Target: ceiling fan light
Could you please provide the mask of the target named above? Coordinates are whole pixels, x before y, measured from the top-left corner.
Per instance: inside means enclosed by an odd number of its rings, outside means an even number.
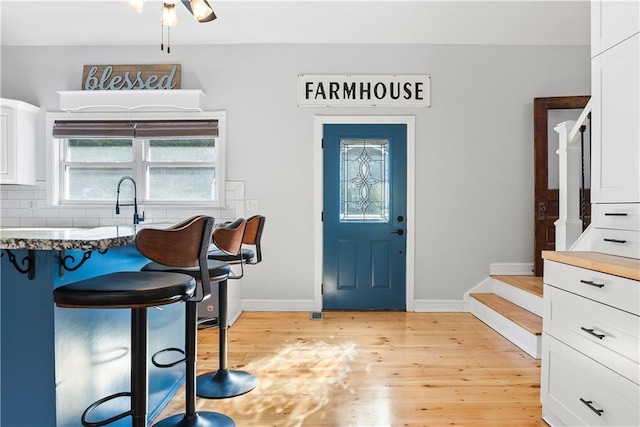
[[[164,26],[177,26],[179,23],[176,11],[175,4],[164,2],[163,7],[161,19],[161,24]]]
[[[191,11],[192,11],[195,20],[199,22],[205,20],[213,14],[213,11],[209,4],[204,0],[190,0]]]
[[[146,0],[128,0],[128,3],[130,7],[136,11],[136,12],[141,13]]]

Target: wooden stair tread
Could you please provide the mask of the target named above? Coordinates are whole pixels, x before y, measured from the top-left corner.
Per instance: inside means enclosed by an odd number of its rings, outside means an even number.
[[[503,282],[535,295],[542,297],[543,295],[543,277],[538,276],[516,275],[492,275],[491,277],[495,279]]]
[[[542,318],[531,312],[495,294],[489,293],[472,293],[469,295],[503,316],[517,324],[534,335],[541,335],[542,331]]]

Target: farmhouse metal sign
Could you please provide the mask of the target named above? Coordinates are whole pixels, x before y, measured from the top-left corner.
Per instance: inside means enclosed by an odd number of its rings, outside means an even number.
[[[302,107],[430,107],[430,75],[311,75],[299,74],[298,79],[298,105]]]
[[[82,90],[137,90],[180,89],[181,71],[181,66],[178,64],[144,64],[140,65],[85,65],[83,69],[82,86]]]

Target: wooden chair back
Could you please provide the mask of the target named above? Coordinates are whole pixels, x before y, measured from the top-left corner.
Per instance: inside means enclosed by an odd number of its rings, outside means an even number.
[[[180,222],[166,229],[145,228],[139,231],[136,237],[136,247],[143,255],[153,261],[166,266],[181,268],[198,267],[206,267],[208,250],[214,224],[214,219],[208,216],[198,215]]]
[[[230,223],[216,228],[213,232],[213,243],[221,250],[227,254],[235,256],[239,255],[241,250],[247,222],[242,217]]]
[[[243,244],[252,245],[255,247],[255,256],[251,264],[256,264],[262,261],[261,246],[261,240],[266,218],[261,215],[254,215],[247,219],[246,227],[243,239]]]

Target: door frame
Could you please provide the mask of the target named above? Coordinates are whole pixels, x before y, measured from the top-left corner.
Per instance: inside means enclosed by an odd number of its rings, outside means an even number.
[[[323,301],[322,297],[323,253],[323,225],[322,221],[323,201],[323,153],[322,148],[323,128],[325,124],[405,124],[407,128],[407,160],[406,169],[407,173],[406,218],[406,312],[414,311],[415,244],[415,116],[406,115],[398,116],[343,116],[315,115],[314,120],[314,194],[313,213],[316,218],[314,222],[314,311],[322,311]]]
[[[546,249],[541,246],[541,242],[546,232],[545,226],[538,219],[538,208],[542,202],[546,208],[549,202],[547,197],[548,183],[548,111],[555,109],[584,109],[591,96],[558,96],[556,97],[548,97],[534,98],[533,111],[534,109],[534,204],[533,208],[534,230],[534,270],[533,272],[535,276],[542,276],[543,272],[543,261],[541,257],[541,252]]]

